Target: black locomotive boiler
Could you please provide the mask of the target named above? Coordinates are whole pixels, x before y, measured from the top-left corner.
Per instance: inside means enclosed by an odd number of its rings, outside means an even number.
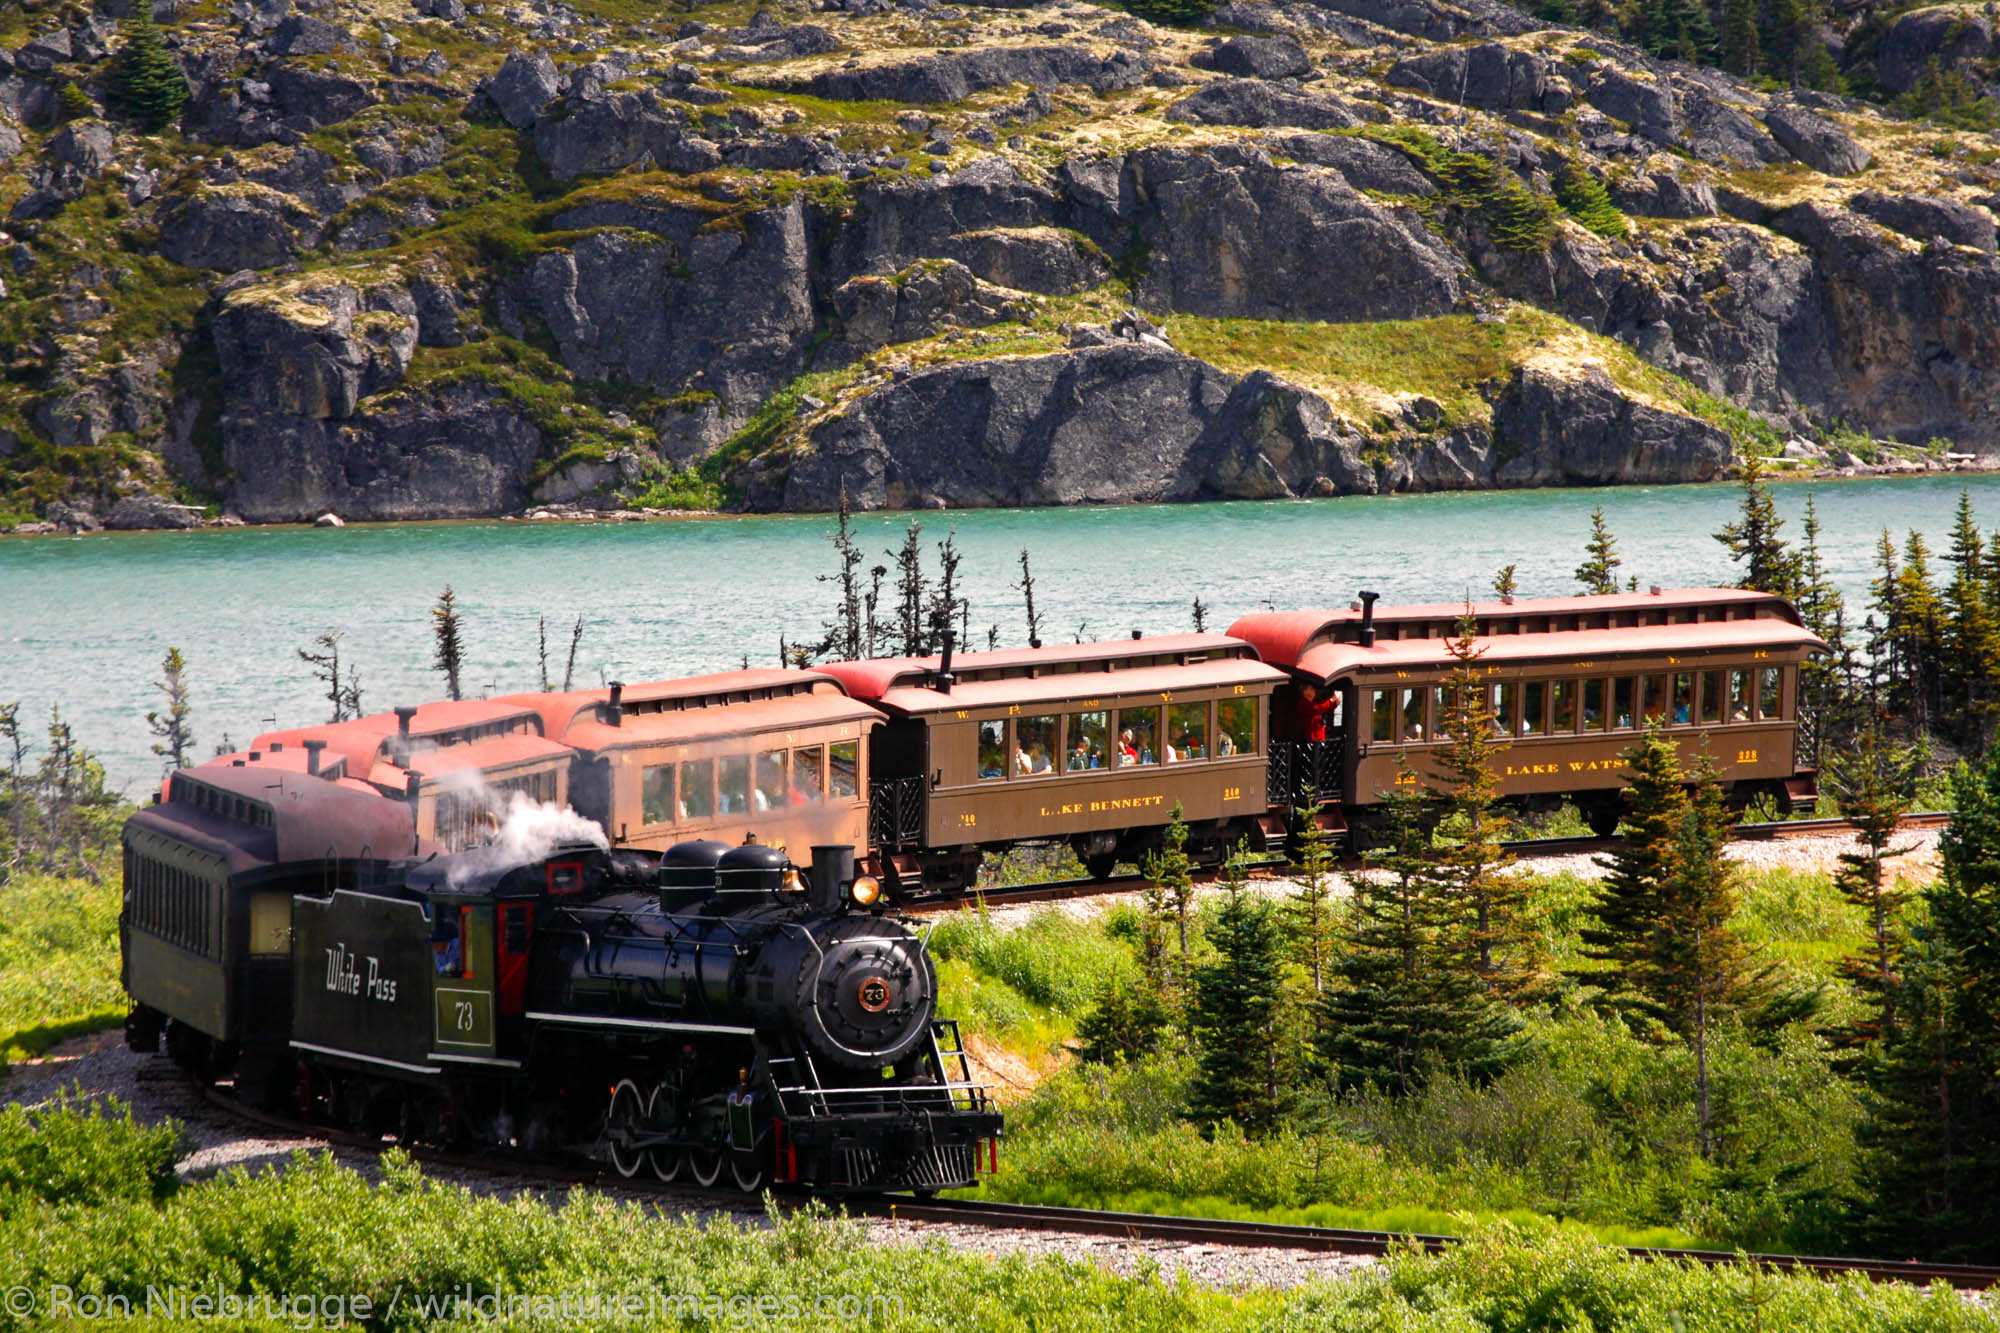
[[[238,1083],[260,1098],[349,1126],[414,1142],[467,1142],[532,1153],[594,1155],[621,1173],[714,1184],[725,1175],[745,1191],[782,1183],[828,1192],[965,1188],[996,1165],[1001,1118],[969,1071],[954,1022],[938,1017],[936,972],[912,921],[888,911],[879,882],[855,873],[852,849],[817,847],[811,868],[795,867],[779,848],[687,842],[662,853],[574,845],[523,861],[498,842],[453,855],[409,859],[289,897],[289,1026],[240,1047]],[[189,1045],[208,1013],[176,1003],[174,986],[148,986],[150,972],[171,964],[140,922],[126,922],[128,987],[151,997],[134,1028],[144,1036],[183,1029]],[[210,1058],[196,1072],[218,1077],[230,1072]]]

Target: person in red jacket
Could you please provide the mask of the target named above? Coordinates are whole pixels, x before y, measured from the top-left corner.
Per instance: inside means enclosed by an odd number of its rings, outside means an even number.
[[[1306,741],[1326,741],[1330,729],[1339,730],[1339,696],[1337,691],[1309,682],[1301,687],[1301,732]]]

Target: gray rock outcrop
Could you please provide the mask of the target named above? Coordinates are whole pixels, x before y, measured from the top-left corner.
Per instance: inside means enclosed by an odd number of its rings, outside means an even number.
[[[1866,169],[1872,160],[1871,155],[1832,120],[1797,106],[1779,105],[1768,109],[1763,120],[1773,136],[1788,152],[1817,171],[1830,176],[1849,176]]]

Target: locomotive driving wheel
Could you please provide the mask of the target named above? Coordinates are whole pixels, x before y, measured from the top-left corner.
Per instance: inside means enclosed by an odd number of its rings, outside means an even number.
[[[637,1086],[629,1079],[624,1079],[616,1086],[606,1115],[604,1137],[611,1163],[620,1176],[629,1179],[637,1174],[648,1159],[648,1150],[635,1146],[633,1141],[644,1133],[644,1108]]]
[[[689,1172],[695,1183],[705,1188],[714,1186],[722,1173],[727,1154],[724,1149],[711,1147],[689,1149],[686,1155]]]
[[[672,1132],[676,1091],[663,1080],[654,1086],[647,1100],[645,1120],[651,1132],[658,1134]],[[670,1145],[656,1145],[647,1152],[654,1176],[663,1183],[670,1183],[678,1178],[687,1157],[681,1148]]]
[[[729,1154],[730,1171],[736,1186],[745,1193],[756,1194],[763,1188],[769,1173],[764,1153],[757,1148],[748,1151],[732,1150]]]

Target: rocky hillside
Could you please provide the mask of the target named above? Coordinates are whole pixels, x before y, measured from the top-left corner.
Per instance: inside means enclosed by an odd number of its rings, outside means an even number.
[[[1485,0],[1235,0],[1198,27],[1168,27],[1093,5],[844,0],[673,9],[639,0],[469,4],[437,0],[156,0],[151,13],[190,92],[178,121],[155,133],[114,111],[135,0],[0,9],[0,523],[135,526],[500,514],[549,505],[826,509],[845,491],[857,506],[969,506],[1711,479],[1735,448],[1775,449],[1784,439],[1950,441],[1963,453],[2000,453],[2000,261],[1994,250],[2000,148],[1820,94],[1773,95]]]

